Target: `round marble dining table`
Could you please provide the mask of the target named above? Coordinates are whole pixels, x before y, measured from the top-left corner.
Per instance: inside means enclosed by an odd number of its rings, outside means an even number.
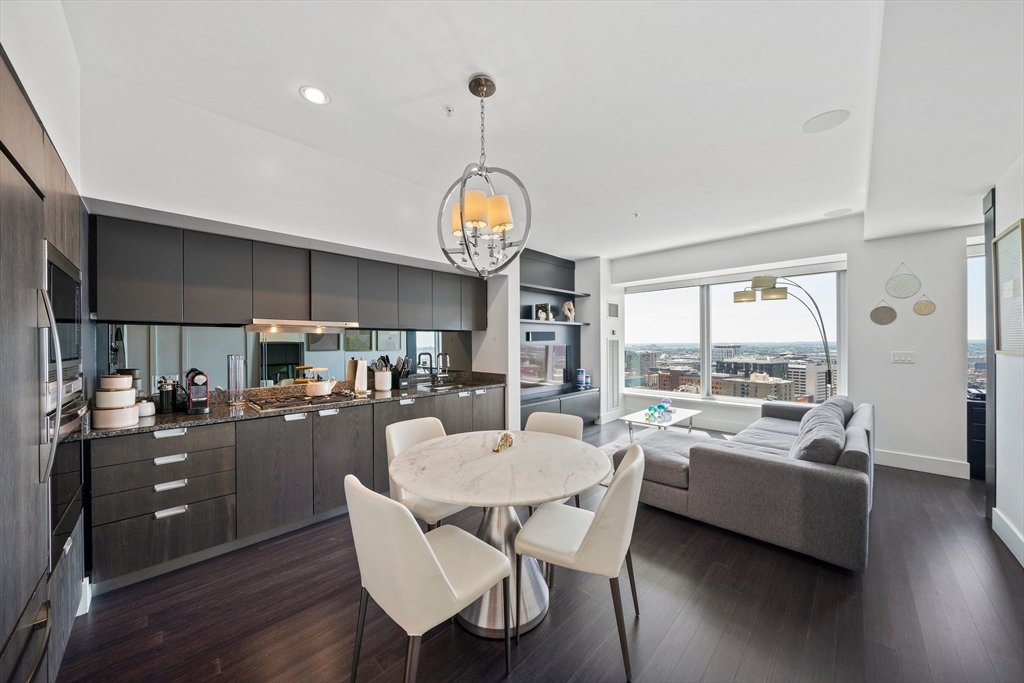
[[[506,554],[515,568],[515,538],[522,525],[513,506],[534,505],[574,496],[599,484],[611,470],[610,458],[597,448],[579,440],[540,432],[513,432],[513,447],[499,453],[492,452],[496,431],[484,431],[456,434],[426,441],[410,447],[395,457],[390,467],[391,478],[401,487],[417,495],[443,502],[485,508],[477,536]],[[548,588],[536,559],[524,557],[522,572],[522,632],[529,631],[542,621],[548,610]],[[500,583],[458,615],[459,622],[468,630],[483,637],[503,638]],[[516,595],[514,568],[510,595]]]

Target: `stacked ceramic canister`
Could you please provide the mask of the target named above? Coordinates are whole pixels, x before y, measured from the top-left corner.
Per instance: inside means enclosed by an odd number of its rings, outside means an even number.
[[[133,374],[116,374],[114,375],[102,375],[99,379],[99,387],[96,392],[94,402],[95,406],[91,419],[93,428],[102,429],[121,429],[138,425],[140,417],[140,409],[150,415],[154,414],[146,409],[153,409],[153,404],[147,401],[140,403],[136,403],[137,393]]]

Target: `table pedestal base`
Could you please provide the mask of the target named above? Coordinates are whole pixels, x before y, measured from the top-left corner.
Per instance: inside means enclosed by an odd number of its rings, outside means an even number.
[[[516,585],[515,570],[515,539],[522,526],[514,508],[509,507],[484,508],[482,520],[477,532],[477,537],[503,552],[509,558],[512,569],[510,580],[510,626],[514,634]],[[502,614],[502,584],[499,582],[479,599],[459,613],[458,622],[473,634],[488,638],[504,638]],[[521,632],[525,633],[537,626],[547,614],[549,602],[548,588],[536,560],[524,555],[522,570],[523,589],[522,594]]]

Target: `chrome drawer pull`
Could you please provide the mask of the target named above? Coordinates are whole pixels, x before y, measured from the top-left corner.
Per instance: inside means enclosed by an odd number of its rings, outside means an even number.
[[[327,409],[325,410],[321,410],[317,413],[323,417],[336,415],[340,412],[339,409]]]
[[[399,401],[400,405],[412,405],[415,401],[415,399],[402,399]]]
[[[181,462],[187,461],[188,453],[177,454],[159,457],[153,459],[153,464],[157,466]]]
[[[470,396],[470,392],[466,391],[468,392],[459,392],[458,395],[460,397],[466,397]]]
[[[186,513],[188,510],[188,504],[178,506],[157,511],[153,514],[155,519],[161,519]]]
[[[285,421],[291,421],[302,420],[306,419],[306,413],[298,413],[296,414],[290,414],[283,416]]]
[[[65,557],[69,553],[73,545],[73,537],[69,537],[66,541],[63,547],[62,553]]]
[[[187,478],[184,479],[157,484],[153,486],[154,492],[160,492],[180,488],[187,486]]]
[[[153,432],[153,436],[158,439],[182,436],[186,435],[187,431],[187,428],[179,428],[177,429],[172,429]]]
[[[487,393],[487,389],[479,389],[475,390],[476,395],[482,395]]]

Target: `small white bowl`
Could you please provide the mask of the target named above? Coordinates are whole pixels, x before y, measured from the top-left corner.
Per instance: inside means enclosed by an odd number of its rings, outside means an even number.
[[[91,419],[92,427],[98,429],[120,429],[135,426],[139,421],[139,409],[137,403],[127,407],[102,409],[100,408],[93,410]]]
[[[138,401],[139,412],[140,418],[147,417],[155,415],[155,405],[152,401],[146,400]]]
[[[126,389],[100,389],[96,391],[95,398],[95,404],[97,408],[105,409],[108,408],[119,408],[131,406],[135,403],[136,396],[134,388]]]
[[[99,389],[128,389],[133,387],[134,378],[130,375],[100,375]]]

